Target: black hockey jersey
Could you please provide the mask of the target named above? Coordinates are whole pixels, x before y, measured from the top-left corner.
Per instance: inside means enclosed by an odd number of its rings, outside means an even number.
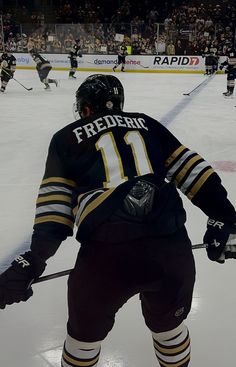
[[[2,68],[3,72],[5,69],[9,74],[13,75],[16,69],[16,58],[11,54],[7,54],[9,53],[5,52],[1,55],[0,60],[0,64]]]
[[[118,208],[127,194],[138,178],[142,177],[160,187],[166,180],[173,183],[196,205],[207,215],[214,218],[228,220],[234,215],[234,209],[227,198],[227,193],[221,184],[220,178],[209,164],[197,153],[184,146],[161,124],[145,114],[120,112],[103,113],[79,120],[65,127],[54,135],[50,144],[46,165],[45,173],[40,187],[37,201],[34,228],[34,248],[40,245],[40,237],[56,239],[60,242],[73,234],[74,224],[78,227],[77,240],[84,240]]]
[[[48,60],[44,57],[38,53],[34,53],[33,55],[32,53],[32,57],[36,64],[36,69],[39,71],[49,67],[51,67],[51,65],[49,61],[50,60]]]
[[[234,69],[236,69],[236,49],[232,48],[228,50],[226,54],[227,58],[221,65],[223,66],[227,66],[228,71],[229,70]]]
[[[80,46],[78,44],[74,44],[69,54],[69,58],[75,60],[77,59],[77,55],[79,57],[82,57],[82,52]]]
[[[128,55],[127,48],[125,45],[121,45],[119,49],[118,55],[123,56],[127,56]]]

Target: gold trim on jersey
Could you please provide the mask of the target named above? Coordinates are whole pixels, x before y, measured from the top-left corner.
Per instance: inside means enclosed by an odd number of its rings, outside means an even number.
[[[37,202],[36,200],[36,204],[44,203],[50,201],[59,201],[71,203],[71,197],[64,195],[55,195],[51,194],[53,195],[42,196],[44,197],[38,197]]]
[[[181,145],[178,149],[177,148],[166,161],[166,166],[167,170],[166,177],[168,181],[175,182],[176,185],[191,201],[197,193],[204,184],[210,175],[214,173],[213,168],[198,154]]]
[[[87,205],[81,215],[77,223],[75,224],[79,227],[82,221],[95,209],[101,204],[112,194],[115,189],[116,188],[111,188],[109,189],[100,195]]]
[[[187,196],[191,201],[193,198],[203,185],[209,177],[209,176],[213,174],[214,172],[213,168],[209,167],[209,169],[203,173],[203,175],[199,178],[190,191],[187,195]]]
[[[175,149],[177,150],[173,152],[170,157],[166,160],[165,165],[167,167],[183,152],[186,148],[186,147],[182,145],[177,149]]]
[[[181,181],[188,173],[188,172],[190,169],[194,164],[195,163],[200,160],[202,160],[202,157],[198,155],[196,155],[190,159],[185,165],[182,169],[177,175],[175,179],[175,180],[177,183]]]
[[[66,225],[72,228],[73,230],[74,225],[73,221],[61,216],[53,215],[47,215],[43,216],[35,218],[34,225],[39,224],[47,222],[54,222]]]
[[[47,184],[50,183],[55,183],[55,182],[59,183],[63,183],[69,185],[67,186],[75,187],[77,186],[76,182],[68,179],[66,179],[62,177],[50,177],[46,179],[43,179],[41,185]]]

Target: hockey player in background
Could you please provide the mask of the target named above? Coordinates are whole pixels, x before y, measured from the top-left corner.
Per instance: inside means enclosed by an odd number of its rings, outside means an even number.
[[[0,91],[5,93],[6,87],[9,81],[14,75],[16,68],[16,59],[12,54],[10,50],[6,50],[0,57],[1,73],[0,72],[1,82],[1,86]]]
[[[117,65],[116,64],[113,68],[113,71],[115,71],[120,64],[121,66],[121,71],[123,72],[125,71],[125,67],[126,57],[128,55],[127,48],[124,42],[123,42],[120,47],[118,52],[118,56]]]
[[[77,57],[82,57],[82,52],[80,46],[80,41],[78,38],[76,41],[75,39],[75,43],[73,46],[70,51],[70,53],[68,57],[70,61],[70,65],[69,78],[74,79],[76,79],[75,73],[78,67],[78,62]]]
[[[224,67],[226,67],[225,71],[227,74],[227,92],[224,92],[223,95],[228,98],[233,96],[234,89],[235,85],[236,73],[236,50],[232,45],[230,46],[229,46],[226,53],[227,59],[222,63],[221,64],[219,68],[220,68],[221,71]]]
[[[218,61],[217,48],[212,45],[207,45],[202,56],[205,58],[205,75],[213,75],[218,69]]]
[[[58,84],[58,81],[55,79],[48,78],[48,75],[52,68],[52,67],[49,61],[38,53],[36,49],[32,49],[28,51],[36,64],[36,69],[38,73],[40,80],[45,86],[45,90],[51,90],[50,85],[48,85],[52,83],[56,85],[57,88]]]
[[[235,232],[235,210],[227,197],[227,193],[215,171],[201,156],[186,147],[160,123],[151,117],[142,113],[123,112],[124,98],[123,86],[115,76],[96,74],[89,77],[81,84],[76,93],[76,110],[78,119],[57,132],[52,138],[49,148],[45,171],[37,199],[35,220],[30,250],[18,256],[7,270],[0,275],[0,309],[13,303],[27,300],[33,293],[31,283],[43,273],[48,259],[55,254],[62,241],[73,234],[73,227],[77,226],[76,238],[81,244],[76,263],[68,281],[68,305],[69,311],[66,340],[63,349],[61,367],[97,366],[102,342],[113,327],[116,313],[133,295],[140,294],[143,317],[152,336],[156,355],[161,366],[188,367],[190,359],[190,339],[188,329],[184,322],[190,310],[195,279],[195,267],[190,240],[185,228],[186,214],[177,187],[209,217],[203,241],[207,246],[207,254],[210,260],[223,263],[228,258],[235,258],[236,253],[231,234]]]

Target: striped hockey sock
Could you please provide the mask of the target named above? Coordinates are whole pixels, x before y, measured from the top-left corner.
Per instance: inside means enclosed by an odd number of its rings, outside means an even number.
[[[187,367],[189,363],[190,359],[190,339],[188,329],[184,323],[183,323],[174,329],[166,332],[160,333],[152,333],[155,351],[158,360],[161,367]]]
[[[67,335],[66,341],[65,341],[63,349],[61,364],[62,367],[96,367],[98,362],[101,348],[101,342],[88,343],[79,341]]]

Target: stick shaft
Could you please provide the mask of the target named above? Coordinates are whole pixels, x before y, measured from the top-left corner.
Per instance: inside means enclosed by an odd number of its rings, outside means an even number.
[[[29,91],[33,89],[34,88],[28,88],[26,87],[16,79],[12,76],[6,71],[4,69],[4,73],[6,74],[19,84],[25,89]]]
[[[57,278],[64,276],[69,275],[72,270],[73,269],[69,269],[67,270],[66,270],[54,273],[44,276],[41,277],[35,280],[34,280],[33,284],[40,283],[49,280]],[[205,244],[196,244],[191,246],[193,250],[198,249],[204,248],[206,247]]]
[[[183,93],[183,95],[191,96],[189,95],[192,93],[207,81],[209,77],[212,77],[216,74],[214,73],[212,74],[206,79],[205,79],[200,83],[193,89],[189,92],[187,93]]]

